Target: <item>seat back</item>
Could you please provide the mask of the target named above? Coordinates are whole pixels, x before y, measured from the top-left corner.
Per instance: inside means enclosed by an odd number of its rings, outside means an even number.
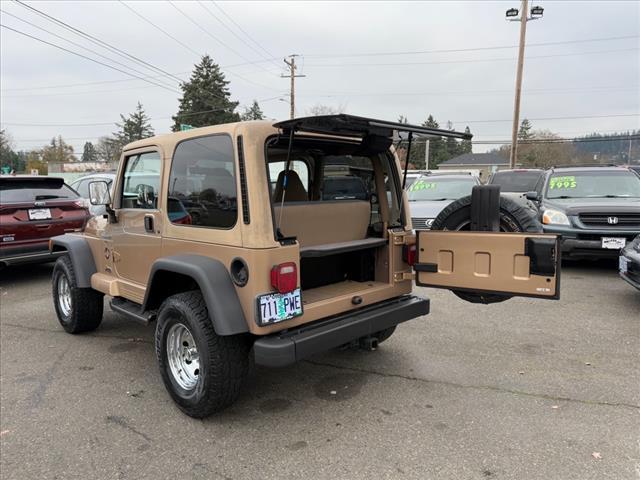
[[[289,170],[287,177],[287,184],[285,196],[285,202],[301,202],[309,200],[308,194],[304,186],[297,173],[293,170]],[[282,170],[279,174],[276,183],[273,197],[273,201],[279,203],[282,201],[284,179],[286,171]]]
[[[274,204],[274,213],[277,224],[282,207],[282,218],[280,229],[283,235],[287,237],[296,237],[302,247],[366,239],[370,219],[371,207],[369,202],[357,200],[298,202],[287,203],[285,197],[285,203],[281,208],[279,204]]]

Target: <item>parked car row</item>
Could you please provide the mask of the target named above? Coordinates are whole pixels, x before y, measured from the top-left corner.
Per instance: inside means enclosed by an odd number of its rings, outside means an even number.
[[[563,256],[570,259],[616,257],[625,246],[640,234],[640,177],[633,169],[620,166],[568,166],[545,169],[514,169],[495,172],[488,180],[488,184],[500,186],[500,194],[528,207],[539,222],[543,232],[562,235]],[[411,207],[413,227],[417,229],[429,229],[443,210],[454,201],[470,194],[473,186],[481,182],[472,175],[442,173],[438,175],[432,172],[421,175],[407,189]]]

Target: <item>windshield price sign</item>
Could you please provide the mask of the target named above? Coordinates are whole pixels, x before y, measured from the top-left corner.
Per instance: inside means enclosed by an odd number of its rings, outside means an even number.
[[[436,188],[436,183],[434,182],[418,181],[411,185],[411,186],[409,190],[412,191],[416,191],[434,189]]]
[[[574,176],[562,176],[558,177],[552,177],[549,182],[549,189],[571,189],[576,188],[577,184]]]

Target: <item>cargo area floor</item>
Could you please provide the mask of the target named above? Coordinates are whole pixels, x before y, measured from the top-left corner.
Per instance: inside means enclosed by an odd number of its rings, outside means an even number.
[[[303,304],[308,304],[345,295],[353,294],[367,290],[371,288],[377,288],[385,286],[386,284],[382,282],[368,281],[370,282],[358,282],[350,280],[345,281],[302,291]]]

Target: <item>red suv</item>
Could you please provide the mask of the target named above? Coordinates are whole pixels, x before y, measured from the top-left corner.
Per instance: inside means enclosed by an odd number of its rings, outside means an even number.
[[[0,181],[0,266],[22,263],[53,261],[57,255],[49,252],[48,242],[51,237],[70,232],[81,231],[90,215],[84,200],[60,178],[32,176],[1,176]]]

